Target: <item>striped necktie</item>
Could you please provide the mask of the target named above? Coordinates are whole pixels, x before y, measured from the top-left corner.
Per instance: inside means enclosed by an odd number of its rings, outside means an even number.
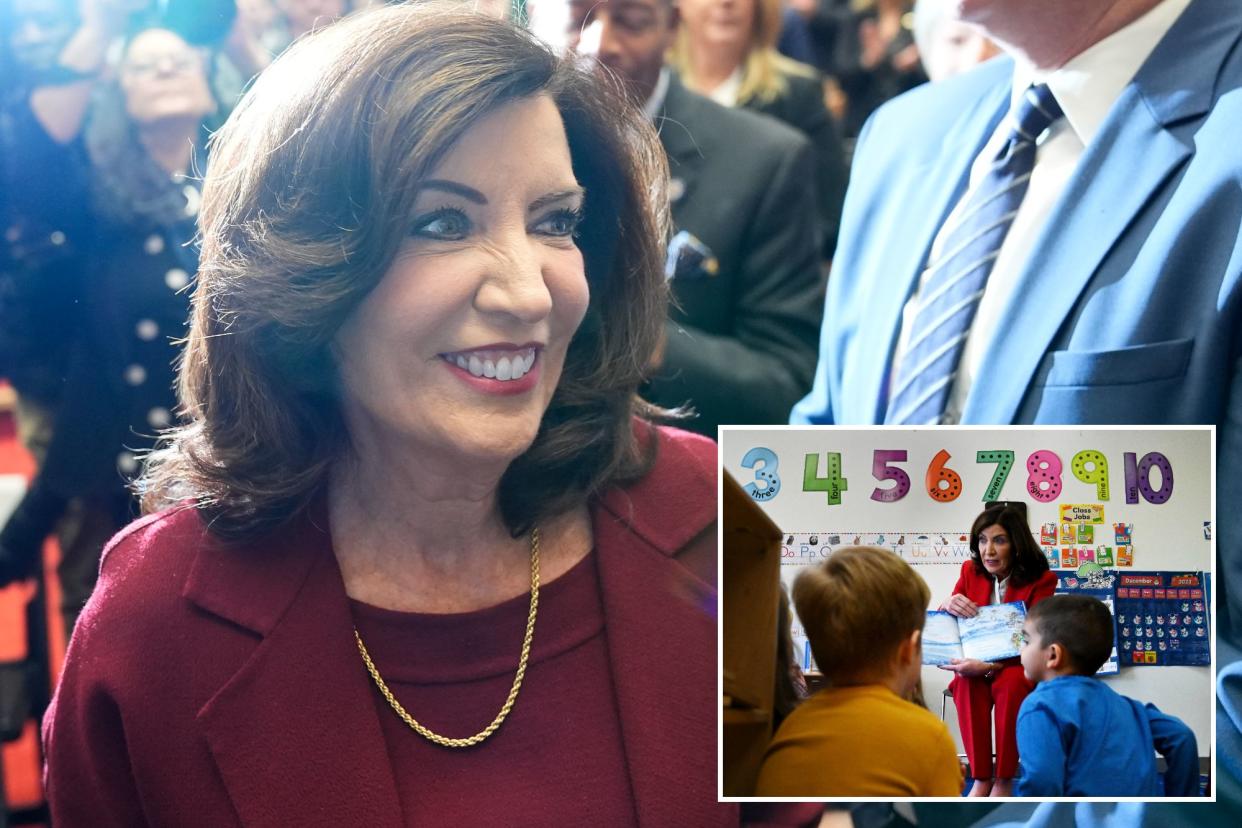
[[[1012,130],[997,156],[944,236],[939,256],[927,266],[911,334],[895,378],[885,420],[889,424],[940,424],[969,331],[994,263],[1025,194],[1035,161],[1037,139],[1064,114],[1046,84],[1026,89],[1009,121]]]

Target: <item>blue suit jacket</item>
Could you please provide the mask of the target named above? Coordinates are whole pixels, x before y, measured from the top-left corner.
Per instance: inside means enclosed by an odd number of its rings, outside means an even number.
[[[1034,246],[976,377],[961,419],[966,423],[1209,423],[1218,425],[1219,503],[1242,503],[1242,480],[1227,471],[1242,465],[1242,5],[1234,0],[1194,0],[1127,86],[1078,165]],[[813,391],[793,409],[793,423],[882,423],[882,390],[901,325],[902,308],[914,289],[936,232],[967,186],[970,165],[1008,109],[1013,63],[999,58],[962,77],[913,90],[877,111],[860,137],[845,206],[838,252],[828,286],[819,364]],[[1242,521],[1224,512],[1218,537],[1234,618],[1242,621]]]

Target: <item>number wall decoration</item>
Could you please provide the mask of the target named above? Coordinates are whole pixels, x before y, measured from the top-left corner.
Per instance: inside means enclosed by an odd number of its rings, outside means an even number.
[[[1159,451],[1148,451],[1140,457],[1137,452],[1124,452],[1123,463],[1125,503],[1136,504],[1142,500],[1157,506],[1169,502],[1174,492],[1174,471],[1168,457]],[[872,475],[880,484],[870,489],[869,499],[882,503],[896,503],[909,496],[913,488],[910,474],[902,465],[912,461],[906,449],[874,449],[871,460]],[[802,492],[824,492],[827,506],[840,505],[849,487],[843,472],[842,452],[805,453]],[[1058,500],[1065,490],[1064,469],[1060,456],[1052,450],[1042,449],[1033,452],[1026,458],[1027,479],[1023,488],[1032,500],[1045,504]],[[750,473],[743,489],[755,500],[765,503],[781,493],[780,458],[768,447],[754,447],[745,453],[739,465]],[[967,484],[961,472],[947,465],[953,457],[943,448],[930,458],[923,483],[928,498],[946,504],[959,498]],[[1096,449],[1082,449],[1073,455],[1069,466],[1074,479],[1089,487],[1096,500],[1110,500],[1110,466],[1106,454]],[[990,449],[976,452],[976,466],[993,465],[992,475],[982,490],[982,501],[1002,500],[1003,490],[1016,461],[1014,450]],[[1074,498],[1086,494],[1080,489],[1073,492]]]

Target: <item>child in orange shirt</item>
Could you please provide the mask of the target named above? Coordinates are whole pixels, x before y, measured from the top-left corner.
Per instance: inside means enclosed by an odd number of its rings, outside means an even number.
[[[757,781],[756,796],[960,796],[963,782],[954,743],[945,725],[926,709],[906,700],[921,676],[921,634],[931,591],[905,561],[887,549],[851,547],[836,552],[821,565],[804,571],[793,584],[793,602],[827,686],[799,705],[780,727],[768,749]]]

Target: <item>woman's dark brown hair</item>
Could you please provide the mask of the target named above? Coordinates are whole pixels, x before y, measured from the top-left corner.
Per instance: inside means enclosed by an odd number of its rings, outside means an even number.
[[[586,317],[570,346],[561,380],[533,445],[512,463],[499,484],[501,516],[515,535],[605,486],[637,478],[648,469],[654,444],[645,421],[660,413],[635,395],[662,330],[667,298],[660,255],[667,231],[664,156],[652,129],[620,92],[553,54],[520,28],[437,3],[382,8],[356,15],[298,42],[261,75],[214,140],[200,214],[202,250],[189,334],[178,381],[186,425],[173,432],[166,447],[152,455],[142,487],[147,510],[190,499],[204,512],[214,531],[228,537],[254,536],[281,524],[305,508],[348,446],[331,347],[337,329],[384,275],[407,234],[417,191],[445,153],[473,124],[507,102],[545,94],[555,101],[564,122],[575,175],[587,192],[579,238],[592,299]]]
[[[971,558],[978,574],[990,576],[983,564],[979,550],[979,539],[983,530],[995,525],[1000,525],[1008,537],[1012,553],[1011,581],[1014,586],[1030,584],[1038,580],[1043,573],[1049,571],[1049,563],[1036,544],[1027,521],[1025,510],[1001,502],[986,509],[978,515],[971,528],[969,543]]]

